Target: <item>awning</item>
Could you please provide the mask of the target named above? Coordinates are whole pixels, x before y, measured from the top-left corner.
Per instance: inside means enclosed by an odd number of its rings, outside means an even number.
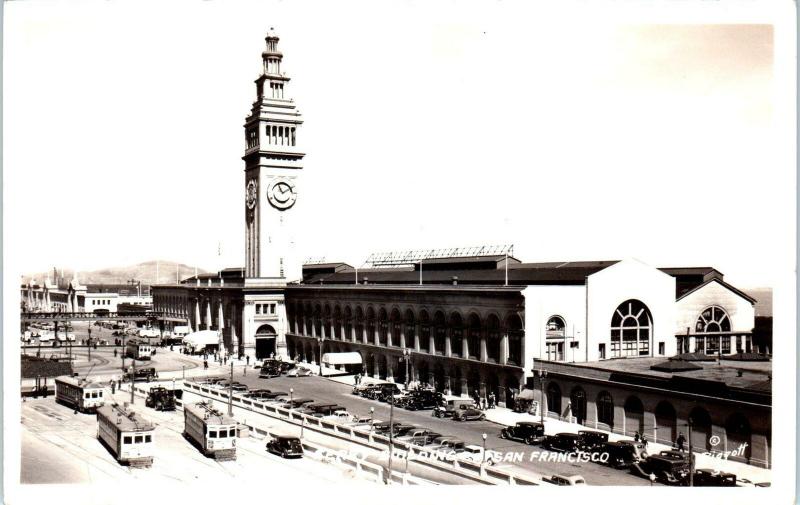
[[[532,389],[524,389],[518,394],[517,399],[528,400],[533,400],[534,398],[534,393]]]
[[[356,352],[342,352],[340,353],[324,353],[322,360],[324,364],[332,365],[362,364],[362,358],[360,353]]]
[[[208,345],[214,345],[219,344],[219,335],[217,331],[213,330],[203,330],[201,331],[195,332],[185,336],[184,341],[185,344],[196,348],[203,348]]]

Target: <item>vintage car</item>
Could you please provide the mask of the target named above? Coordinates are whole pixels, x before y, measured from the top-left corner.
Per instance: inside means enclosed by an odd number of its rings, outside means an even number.
[[[485,413],[480,410],[473,408],[460,408],[462,409],[455,410],[452,415],[454,421],[459,421],[485,420]]]
[[[691,464],[687,453],[673,450],[666,450],[650,456],[637,465],[632,465],[632,470],[637,472],[644,477],[654,474],[658,480],[667,484],[678,485],[687,485],[689,481],[689,476]]]
[[[466,444],[463,441],[453,436],[442,435],[433,439],[430,443],[423,446],[423,448],[430,451],[460,452]]]
[[[590,453],[596,453],[600,451],[608,440],[608,434],[603,432],[584,430],[580,430],[578,433],[580,440],[579,445],[581,450]]]
[[[362,396],[371,388],[376,386],[376,384],[368,383],[361,383],[363,384],[358,384],[353,387],[352,394],[355,395]]]
[[[505,427],[501,431],[500,436],[505,439],[520,441],[530,445],[541,442],[545,439],[544,430],[544,425],[539,422],[519,422],[514,426]]]
[[[408,434],[411,430],[420,429],[419,427],[412,425],[399,422],[391,423],[391,427],[393,431],[393,437],[400,437]],[[387,421],[375,421],[371,427],[372,431],[378,434],[382,434],[388,436],[390,429],[390,423]]]
[[[439,392],[427,390],[416,390],[409,393],[407,400],[404,402],[403,407],[409,410],[421,410],[434,408],[440,404],[442,396]]]
[[[694,474],[693,481],[693,486],[724,487],[735,487],[737,484],[737,478],[735,474],[717,471],[710,469],[697,469]]]
[[[251,389],[243,396],[253,399],[257,399],[266,398],[272,391],[265,389]]]
[[[470,408],[475,408],[475,403],[473,399],[457,398],[442,398],[441,403],[434,408],[432,415],[436,417],[450,417],[454,415],[454,413],[460,410]]]
[[[627,468],[636,463],[640,462],[647,455],[644,451],[644,446],[641,442],[627,441],[618,441],[616,442],[606,442],[598,452],[601,454],[608,454],[605,463],[614,468]]]
[[[469,461],[480,464],[480,463],[484,463],[489,466],[490,466],[502,461],[503,455],[496,451],[488,450],[484,453],[483,447],[476,445],[464,445],[463,450],[457,454],[457,459]]]
[[[569,486],[586,485],[586,481],[582,476],[578,475],[567,476],[561,475],[554,475],[549,478],[545,477],[542,480],[549,483],[560,486]]]
[[[307,377],[313,375],[313,373],[310,369],[303,367],[298,366],[291,369],[286,372],[286,377]]]
[[[173,411],[176,409],[175,400],[175,395],[173,390],[169,390],[163,387],[155,387],[151,388],[145,401],[146,407],[153,408],[160,411]]]
[[[400,441],[415,445],[423,446],[429,444],[436,438],[442,436],[441,434],[424,428],[414,428],[404,435],[397,438],[398,441]]]
[[[390,383],[380,384],[379,387],[371,391],[371,397],[378,400],[382,402],[388,402],[392,396],[402,393],[397,385],[398,384]]]
[[[581,437],[579,434],[571,433],[559,433],[554,435],[548,436],[542,441],[542,447],[548,450],[570,453],[574,453],[581,450]]]
[[[291,436],[278,436],[271,439],[266,445],[266,450],[275,454],[279,455],[284,458],[301,458],[303,455],[303,449],[299,438]]]
[[[125,374],[124,375],[124,380],[130,381],[133,376],[133,381],[142,381],[151,382],[153,379],[159,377],[154,367],[146,367],[144,368],[137,368],[134,373],[133,369]]]

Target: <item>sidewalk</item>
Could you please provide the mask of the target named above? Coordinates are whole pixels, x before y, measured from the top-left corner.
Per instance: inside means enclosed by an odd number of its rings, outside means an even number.
[[[771,482],[772,478],[771,470],[695,452],[696,460],[695,468],[707,468],[735,474],[738,479],[746,478],[753,482]],[[588,430],[604,432],[609,434],[609,441],[633,440],[629,437],[577,424],[550,418],[544,416],[545,434],[550,435],[566,432],[576,433],[580,430]],[[540,422],[540,417],[525,413],[517,413],[505,408],[497,407],[485,411],[487,420],[506,426],[525,421],[530,422]],[[651,455],[664,450],[672,450],[674,447],[659,443],[648,442],[647,450]]]

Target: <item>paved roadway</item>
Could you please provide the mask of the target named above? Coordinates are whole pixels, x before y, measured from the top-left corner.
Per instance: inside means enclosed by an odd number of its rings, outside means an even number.
[[[453,435],[469,444],[482,445],[482,434],[487,433],[486,448],[505,453],[522,453],[522,462],[500,464],[499,466],[512,465],[547,476],[552,474],[571,475],[582,475],[590,485],[651,485],[648,481],[622,470],[616,470],[606,466],[590,462],[542,462],[529,460],[532,451],[539,452],[539,447],[502,439],[499,435],[501,426],[489,421],[456,422],[451,419],[433,418],[431,410],[419,411],[410,411],[395,407],[393,420],[431,429],[444,435]],[[271,390],[288,392],[290,388],[294,388],[294,398],[306,398],[333,403],[345,407],[350,413],[361,416],[369,416],[371,407],[375,408],[375,419],[389,420],[389,404],[352,395],[350,386],[316,376],[297,378],[283,376],[269,379],[261,379],[257,377],[258,370],[249,368],[245,377],[239,368],[234,374],[234,379],[247,385],[251,388],[263,388]]]
[[[22,447],[21,470],[21,484],[77,483],[111,483],[123,486],[132,479],[175,483],[218,482],[239,486],[263,486],[265,473],[270,475],[270,482],[280,482],[280,486],[305,486],[322,483],[340,483],[353,478],[352,474],[334,466],[306,458],[295,460],[284,460],[265,451],[263,441],[254,438],[238,439],[236,461],[218,462],[204,456],[183,438],[183,412],[164,413],[145,408],[141,399],[137,399],[136,410],[156,424],[154,464],[150,469],[138,469],[119,465],[108,450],[96,439],[96,415],[74,414],[69,408],[55,403],[52,398],[23,401],[21,435]],[[117,393],[117,400],[122,402],[128,395]]]

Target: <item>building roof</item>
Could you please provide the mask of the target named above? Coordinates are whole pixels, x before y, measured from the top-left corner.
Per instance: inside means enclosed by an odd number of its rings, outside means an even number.
[[[154,430],[154,425],[141,416],[142,415],[125,406],[121,406],[117,404],[105,405],[97,408],[98,417],[103,417],[117,425],[121,431],[128,432],[142,432]]]
[[[756,303],[756,299],[752,297],[744,292],[725,282],[718,278],[712,278],[687,291],[677,297],[677,301],[700,289],[713,282],[717,282],[724,287],[749,301],[752,305]]]

